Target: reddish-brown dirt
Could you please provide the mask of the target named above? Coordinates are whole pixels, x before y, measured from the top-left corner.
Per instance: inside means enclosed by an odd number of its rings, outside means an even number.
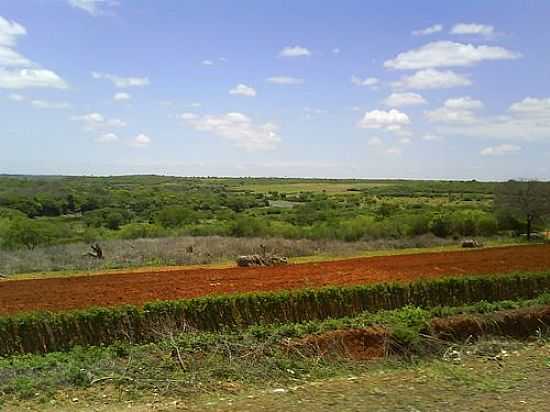
[[[0,281],[0,314],[39,310],[57,311],[95,306],[113,306],[125,304],[141,304],[157,300],[170,300],[215,294],[292,289],[333,285],[345,285],[366,284],[390,281],[405,282],[451,275],[456,276],[475,274],[509,273],[515,271],[538,271],[550,269],[550,245],[533,245],[527,246],[494,248],[477,250],[350,259],[317,263],[309,263],[267,268],[239,268],[211,269],[162,270],[139,273],[121,273],[98,276],[88,276],[10,281]]]
[[[289,341],[284,344],[284,348],[290,352],[295,351],[302,355],[327,357],[334,356],[341,356],[357,360],[364,360],[384,357],[388,350],[388,346],[390,342],[390,335],[389,331],[382,327],[376,327],[338,330],[328,332],[318,335],[310,335],[303,338]]]

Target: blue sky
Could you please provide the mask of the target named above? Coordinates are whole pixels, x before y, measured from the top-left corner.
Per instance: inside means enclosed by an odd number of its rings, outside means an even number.
[[[550,1],[398,1],[384,2],[348,1],[96,0],[18,0],[0,4],[0,173],[100,175],[146,173],[194,176],[260,176],[465,179],[550,178]]]

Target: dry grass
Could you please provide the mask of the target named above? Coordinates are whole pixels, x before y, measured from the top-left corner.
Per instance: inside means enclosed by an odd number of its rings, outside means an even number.
[[[449,245],[454,241],[428,236],[406,239],[351,242],[320,240],[291,240],[276,238],[235,238],[211,236],[207,237],[187,237],[152,239],[106,241],[101,243],[106,259],[99,260],[85,256],[89,249],[89,245],[80,243],[40,248],[33,250],[0,251],[0,274],[11,275],[22,273],[76,271],[88,271],[146,266],[201,265],[232,262],[239,255],[261,253],[261,245],[265,245],[268,251],[293,258],[308,256],[329,257],[343,256],[355,256],[370,251],[433,247]]]

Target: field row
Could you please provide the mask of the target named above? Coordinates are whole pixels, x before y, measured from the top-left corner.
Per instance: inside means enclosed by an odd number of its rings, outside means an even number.
[[[0,315],[41,310],[58,311],[96,307],[112,307],[126,304],[141,305],[149,302],[193,298],[204,296],[249,292],[276,291],[333,286],[367,285],[383,282],[405,282],[434,279],[446,276],[458,277],[467,275],[520,272],[536,272],[550,269],[550,246],[546,245],[492,248],[479,250],[363,258],[265,268],[187,269],[161,269],[145,273],[121,273],[99,276],[39,279],[0,282]]]

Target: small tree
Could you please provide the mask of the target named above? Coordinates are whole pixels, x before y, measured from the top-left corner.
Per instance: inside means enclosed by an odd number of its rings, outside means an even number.
[[[528,240],[530,240],[533,230],[533,226],[542,220],[546,215],[550,215],[550,183],[530,180],[528,181],[519,181],[511,180],[497,186],[495,197],[495,209],[508,211],[524,220]]]

